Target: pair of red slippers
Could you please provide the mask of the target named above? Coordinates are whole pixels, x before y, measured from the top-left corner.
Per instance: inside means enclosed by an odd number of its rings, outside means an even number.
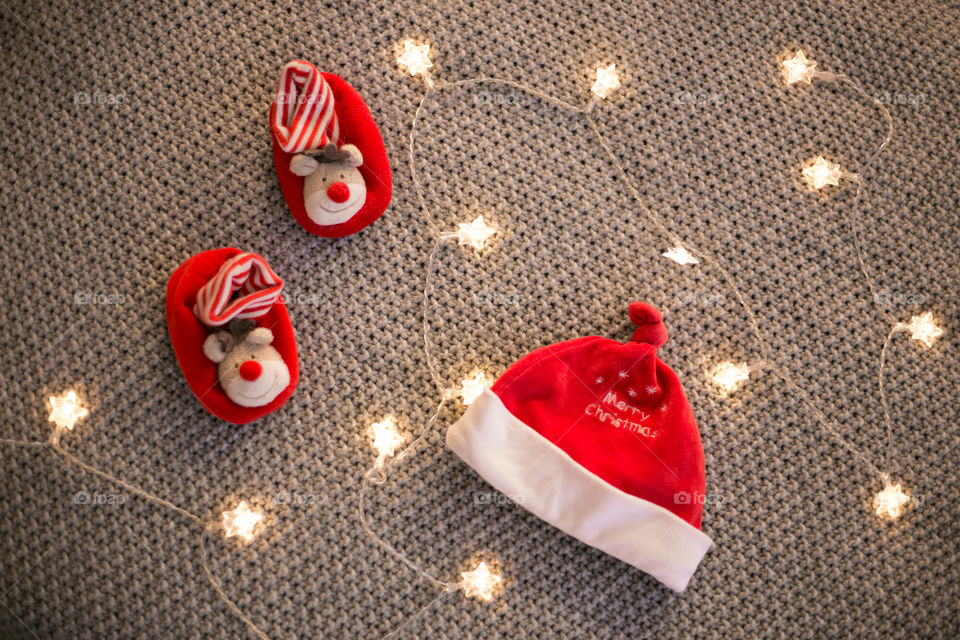
[[[224,420],[238,424],[248,423],[280,408],[296,389],[299,371],[297,347],[291,321],[281,297],[283,283],[264,258],[232,247],[203,252],[188,259],[174,271],[168,282],[166,302],[167,325],[178,364],[191,390],[209,412]],[[295,60],[284,66],[270,114],[274,158],[281,188],[293,216],[304,229],[320,237],[340,237],[360,231],[380,217],[391,199],[392,177],[382,137],[365,102],[348,83],[336,75],[320,72],[310,62]]]

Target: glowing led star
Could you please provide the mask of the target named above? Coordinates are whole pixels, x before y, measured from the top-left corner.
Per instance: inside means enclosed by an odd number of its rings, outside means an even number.
[[[70,390],[61,396],[49,396],[49,402],[51,407],[51,411],[48,420],[54,422],[59,429],[63,429],[72,430],[78,422],[88,415],[89,411],[87,407],[83,406],[77,394],[74,390]]]
[[[457,238],[460,245],[469,245],[481,252],[486,240],[496,233],[496,227],[488,225],[484,222],[482,214],[470,223],[460,223],[458,226]]]
[[[398,65],[404,68],[410,73],[411,77],[424,73],[433,66],[429,58],[430,44],[418,45],[411,40],[404,40],[403,45],[404,49],[402,54],[397,59]]]
[[[875,495],[873,504],[876,511],[876,515],[882,518],[896,519],[901,515],[911,500],[910,496],[904,492],[900,484],[892,484],[889,478],[885,478],[885,488]]]
[[[615,90],[621,86],[617,72],[614,63],[605,68],[599,66],[596,70],[596,79],[590,90],[598,97],[602,99],[606,98]]]
[[[828,185],[838,186],[840,178],[844,175],[844,171],[839,165],[829,162],[823,156],[818,156],[815,160],[805,166],[802,171],[803,176],[805,180],[811,188],[818,190]]]
[[[462,579],[461,586],[466,597],[476,597],[485,601],[491,601],[495,594],[496,587],[501,581],[501,577],[490,572],[485,562],[480,562],[478,566],[472,572],[461,572]]]
[[[810,85],[816,73],[815,71],[816,62],[807,59],[805,54],[802,50],[798,50],[792,58],[783,60],[781,63],[785,82],[789,85],[799,82],[804,82]]]
[[[254,531],[258,523],[262,520],[263,516],[259,511],[251,510],[246,500],[240,502],[234,510],[222,512],[224,533],[227,538],[234,536],[238,536],[246,542],[252,541],[255,536]]]
[[[489,385],[484,372],[479,372],[472,378],[464,379],[461,383],[461,390],[460,394],[464,405],[470,405],[486,390]]]
[[[681,265],[698,264],[699,260],[691,254],[688,250],[681,246],[677,246],[663,253],[662,256],[672,260]]]
[[[745,363],[737,364],[727,361],[717,365],[711,375],[711,380],[725,389],[728,393],[735,390],[744,382],[749,379],[749,366]]]
[[[382,421],[373,423],[370,430],[373,441],[373,447],[378,452],[377,466],[381,465],[386,458],[394,455],[397,449],[406,441],[406,437],[397,431],[393,417],[386,417]]]
[[[899,323],[899,327],[911,332],[911,338],[922,342],[927,348],[931,348],[935,339],[943,334],[943,330],[935,324],[932,312],[927,312],[920,316],[913,316],[910,323]]]

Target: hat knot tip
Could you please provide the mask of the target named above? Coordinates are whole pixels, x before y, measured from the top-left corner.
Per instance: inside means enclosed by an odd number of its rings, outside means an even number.
[[[636,342],[652,344],[657,349],[667,341],[668,333],[662,321],[662,314],[653,306],[643,302],[635,302],[629,305],[628,311],[630,319],[637,328],[633,333],[632,340]]]

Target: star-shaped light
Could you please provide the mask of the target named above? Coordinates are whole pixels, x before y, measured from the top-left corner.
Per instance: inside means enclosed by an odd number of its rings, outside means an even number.
[[[711,374],[711,379],[728,393],[734,391],[744,382],[749,379],[749,366],[745,363],[736,364],[728,361],[725,361],[717,365]]]
[[[462,380],[460,395],[464,405],[470,405],[488,388],[489,383],[482,371],[476,373],[475,377]]]
[[[403,42],[404,51],[397,59],[397,63],[403,68],[410,73],[411,77],[416,76],[418,73],[423,74],[433,65],[429,58],[430,44],[418,45],[413,41],[408,39]]]
[[[786,83],[790,85],[800,82],[804,82],[808,84],[812,84],[812,80],[816,74],[815,69],[817,62],[807,59],[805,54],[802,50],[798,50],[791,59],[786,59],[781,62],[783,74]]]
[[[677,246],[663,253],[662,256],[672,260],[681,265],[698,264],[699,260],[691,254],[688,250],[681,246]]]
[[[47,420],[55,423],[58,429],[72,430],[78,422],[88,415],[89,411],[87,407],[83,406],[76,391],[72,389],[60,396],[50,396],[49,401],[51,408],[51,412]]]
[[[899,323],[898,327],[911,332],[911,338],[920,341],[928,348],[932,347],[935,339],[943,334],[943,330],[935,324],[932,312],[928,311],[922,315],[912,317],[910,323]]]
[[[893,484],[889,478],[884,478],[885,488],[875,495],[873,504],[877,516],[894,520],[898,518],[903,512],[911,500],[910,496],[903,491],[901,484]]]
[[[591,88],[591,92],[601,99],[607,98],[613,91],[621,86],[621,84],[617,73],[615,64],[611,64],[607,67],[598,67],[596,70],[596,79]]]
[[[822,156],[818,156],[816,159],[809,163],[803,168],[802,172],[804,179],[812,189],[818,190],[828,185],[839,186],[839,180],[844,174],[844,170],[837,164],[832,163],[828,161]]]
[[[482,215],[480,215],[470,223],[459,223],[457,234],[459,245],[469,245],[481,252],[486,240],[496,233],[496,227],[485,223]]]
[[[257,525],[263,518],[262,513],[251,509],[244,499],[231,511],[222,512],[224,533],[227,538],[237,536],[246,542],[252,541],[255,536],[254,531]]]
[[[466,597],[476,597],[485,601],[489,601],[493,599],[496,591],[496,586],[502,581],[499,575],[491,573],[485,562],[480,562],[478,566],[473,571],[461,573],[462,578],[461,587]]]
[[[394,455],[397,449],[406,441],[406,437],[397,431],[394,419],[389,416],[382,420],[371,425],[370,432],[373,439],[373,447],[378,452],[377,465],[381,466],[386,458]]]

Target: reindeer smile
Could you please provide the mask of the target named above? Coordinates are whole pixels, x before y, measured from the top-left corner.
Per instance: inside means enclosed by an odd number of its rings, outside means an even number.
[[[295,155],[290,161],[290,171],[296,175],[304,177],[303,195],[305,208],[308,216],[314,223],[321,225],[332,225],[346,222],[362,208],[366,200],[366,183],[358,168],[363,162],[362,153],[353,145],[348,144],[338,149],[332,144],[321,150]]]

